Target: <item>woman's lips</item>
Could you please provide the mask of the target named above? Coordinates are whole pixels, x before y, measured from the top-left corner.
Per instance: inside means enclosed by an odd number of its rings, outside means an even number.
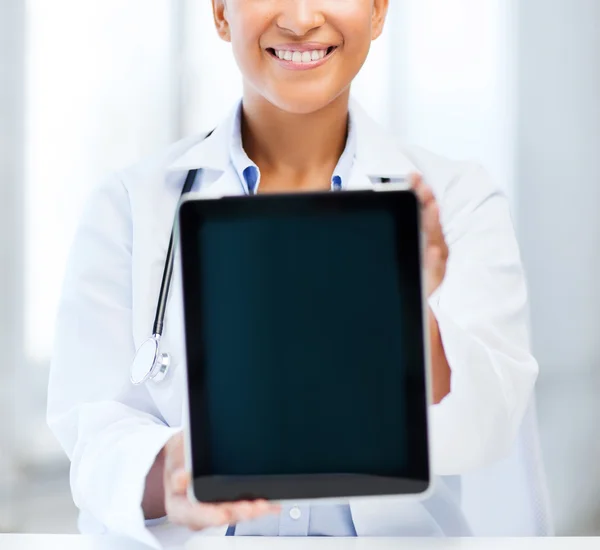
[[[268,48],[267,50],[271,57],[276,61],[284,68],[290,70],[306,70],[313,69],[322,65],[327,62],[336,51],[338,47],[332,46],[327,47],[320,45],[310,46],[302,45],[291,47],[286,47]]]

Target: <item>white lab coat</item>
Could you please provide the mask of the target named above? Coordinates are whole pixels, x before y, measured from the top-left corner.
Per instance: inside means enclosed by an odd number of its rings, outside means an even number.
[[[163,383],[135,387],[129,382],[130,366],[137,348],[150,335],[174,215],[187,169],[200,168],[206,176],[200,191],[209,195],[217,187],[239,195],[241,186],[229,158],[229,125],[223,122],[207,140],[204,134],[179,142],[165,152],[111,177],[92,194],[72,247],[59,312],[49,389],[48,422],[72,462],[71,482],[74,501],[81,511],[80,528],[87,532],[112,531],[155,545],[157,541],[145,527],[140,505],[146,476],[160,448],[181,428],[184,387],[181,294],[177,271],[169,303],[162,349],[172,355],[171,373]],[[369,188],[373,178],[406,176],[410,172],[421,172],[439,200],[442,224],[451,253],[445,282],[429,301],[437,319],[453,375],[451,395],[430,411],[433,473],[437,476],[458,476],[499,460],[511,450],[539,371],[528,344],[526,287],[507,200],[481,167],[468,163],[450,161],[420,149],[403,147],[353,104],[352,114],[357,136],[356,158],[347,189]],[[468,534],[460,509],[460,491],[454,479],[437,477],[433,496],[426,502],[366,500],[349,501],[358,536]],[[222,534],[226,529],[215,529],[207,533]]]

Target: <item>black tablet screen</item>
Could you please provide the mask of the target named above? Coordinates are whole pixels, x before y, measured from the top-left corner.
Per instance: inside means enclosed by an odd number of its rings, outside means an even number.
[[[187,247],[184,243],[184,261],[195,264],[183,269],[188,349],[188,378],[194,478],[264,479],[267,475],[280,484],[259,484],[254,489],[277,498],[298,498],[289,480],[344,478],[348,495],[356,493],[349,480],[365,476],[408,479],[427,479],[426,444],[423,440],[425,395],[417,226],[416,219],[398,222],[398,213],[388,206],[328,209],[296,208],[278,210],[266,200],[258,210],[221,207],[205,210]],[[216,494],[197,495],[204,500],[221,500]],[[335,495],[310,494],[306,497]]]

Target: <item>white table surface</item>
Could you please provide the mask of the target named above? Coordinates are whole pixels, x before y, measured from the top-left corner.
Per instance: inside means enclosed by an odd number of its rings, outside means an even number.
[[[416,539],[398,538],[311,538],[287,538],[283,539],[271,538],[238,538],[234,537],[209,540],[209,536],[194,539],[184,550],[600,550],[600,538],[594,539],[590,538],[570,539],[565,538],[527,539],[464,539],[420,538]]]
[[[186,546],[185,550],[600,550],[600,538],[557,538],[535,539],[528,538],[514,539],[445,539],[361,538],[347,539],[325,538],[207,537],[197,537]],[[76,535],[20,535],[0,534],[0,550],[146,550],[147,547],[131,541],[114,537],[95,537]]]
[[[10,534],[0,534],[0,550],[111,550],[147,550],[147,546],[136,543],[129,540],[109,536],[103,537],[76,535],[32,535]]]

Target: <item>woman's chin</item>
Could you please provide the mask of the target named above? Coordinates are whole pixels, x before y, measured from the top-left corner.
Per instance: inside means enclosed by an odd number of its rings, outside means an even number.
[[[288,89],[280,90],[270,94],[269,101],[274,105],[283,111],[294,114],[305,115],[317,112],[327,107],[336,100],[343,100],[347,102],[349,94],[344,94],[344,91],[328,92],[325,90],[311,90],[304,87]]]

